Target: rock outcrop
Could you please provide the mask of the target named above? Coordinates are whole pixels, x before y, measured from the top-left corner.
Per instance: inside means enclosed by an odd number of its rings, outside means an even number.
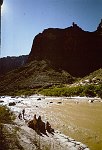
[[[34,39],[31,51],[28,58],[28,62],[32,61],[33,60],[47,60],[55,67],[62,70],[66,70],[68,72],[72,75],[78,77],[82,77],[102,67],[102,33],[102,20],[96,31],[92,32],[88,32],[83,30],[78,26],[77,26],[74,22],[72,26],[64,29],[52,28],[47,29],[37,35]]]
[[[102,18],[101,21],[98,27],[97,28],[98,35],[99,33],[102,37]]]

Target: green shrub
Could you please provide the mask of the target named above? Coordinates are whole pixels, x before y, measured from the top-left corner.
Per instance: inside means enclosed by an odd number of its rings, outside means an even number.
[[[15,117],[11,111],[5,106],[0,106],[0,123],[12,123],[12,121],[13,121]]]
[[[40,93],[41,94],[48,96],[69,96],[67,97],[76,96],[82,96],[93,97],[97,96],[102,98],[102,85],[85,85],[83,86],[69,87],[55,87],[41,90]]]
[[[93,85],[87,85],[83,87],[83,92],[84,96],[91,97],[95,97],[96,95],[95,88],[97,88]]]
[[[0,147],[1,150],[8,150],[9,148],[9,144],[6,139],[6,135],[7,136],[4,132],[4,128],[3,124],[5,124],[12,123],[15,117],[14,116],[12,112],[5,106],[0,106],[0,145],[3,147]]]

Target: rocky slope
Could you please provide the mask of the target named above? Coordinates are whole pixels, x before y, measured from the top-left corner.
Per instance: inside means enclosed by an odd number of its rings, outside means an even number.
[[[10,71],[18,68],[19,67],[23,66],[25,64],[28,57],[27,55],[21,55],[23,56],[15,57],[8,57],[10,56],[6,57],[0,58],[0,75],[2,75]]]
[[[75,80],[70,74],[63,70],[57,70],[51,66],[48,62],[44,61],[33,61],[29,63],[22,67],[8,73],[4,76],[1,76],[0,79],[0,93],[1,95],[6,94],[8,95],[13,92],[21,90],[33,89],[43,87],[47,87],[58,84],[71,83]]]
[[[74,86],[77,85],[86,85],[90,84],[88,85],[92,84],[97,85],[101,85],[102,83],[102,70],[100,67],[100,69],[95,71],[91,73],[87,76],[85,76],[85,77],[81,79],[77,82],[73,84]]]
[[[72,24],[74,25],[65,29],[51,28],[45,30],[41,33],[38,34],[34,39],[32,47],[30,54],[28,58],[28,62],[32,61],[33,60],[49,60],[53,66],[60,69],[65,70],[71,74],[73,76],[82,77],[102,67],[102,20],[95,32],[90,32],[84,31],[78,26],[74,23]]]

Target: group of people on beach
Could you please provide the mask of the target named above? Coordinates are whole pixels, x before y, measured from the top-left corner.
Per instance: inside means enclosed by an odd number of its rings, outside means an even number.
[[[40,115],[37,120],[36,115],[35,113],[33,121],[35,130],[37,129],[41,132],[43,133],[44,132],[45,133],[47,129],[47,132],[51,133],[54,132],[54,129],[52,129],[50,124],[47,120],[46,125],[42,120]]]
[[[51,126],[49,122],[47,121],[45,125],[45,122],[43,122],[40,115],[37,119],[36,115],[35,113],[33,120],[29,121],[28,126],[33,129],[38,133],[41,133],[46,134],[46,131],[50,133],[53,133],[54,131],[54,130]]]
[[[37,114],[35,114],[32,121],[31,119],[28,123],[28,127],[32,128],[33,129],[39,134],[41,133],[46,134],[46,130],[48,133],[53,133],[54,131],[54,129],[53,129],[48,121],[46,123],[42,121],[41,117],[40,115],[37,119],[36,115]],[[23,118],[25,121],[25,116],[24,118],[25,114],[25,110],[24,108],[20,114],[19,112],[18,118],[21,119]]]

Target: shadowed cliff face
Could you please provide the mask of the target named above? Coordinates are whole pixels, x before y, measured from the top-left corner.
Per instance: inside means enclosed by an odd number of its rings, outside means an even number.
[[[73,22],[73,26],[70,27],[65,29],[61,29],[55,28],[57,29],[50,28],[43,31],[43,33],[38,34],[34,39],[32,47],[30,54],[28,58],[28,62],[32,61],[33,60],[48,60],[54,67],[68,71],[71,75],[78,77],[78,76],[81,77],[86,75],[102,67],[102,31],[101,24],[100,22],[99,26],[95,32],[88,32],[84,31],[79,27],[75,24]]]
[[[15,57],[11,57],[7,56],[9,57],[0,58],[0,75],[3,75],[8,72],[18,68],[25,65],[26,61],[28,57],[28,55],[21,55],[23,56]]]

